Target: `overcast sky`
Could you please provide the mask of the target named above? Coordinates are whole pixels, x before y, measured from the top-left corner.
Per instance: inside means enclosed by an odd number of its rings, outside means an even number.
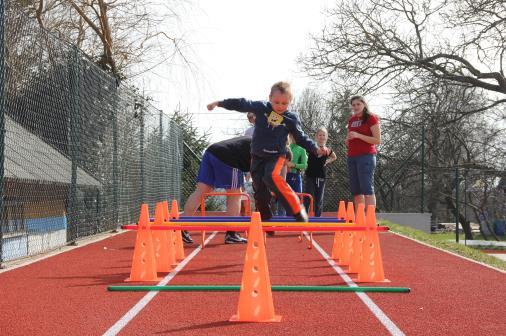
[[[208,113],[205,107],[206,103],[219,99],[241,97],[262,100],[267,99],[270,87],[275,81],[284,80],[290,81],[296,94],[309,84],[309,79],[305,77],[298,67],[296,61],[297,56],[306,51],[311,42],[309,37],[310,33],[318,33],[323,26],[324,18],[323,9],[334,1],[327,0],[301,1],[275,0],[259,0],[253,1],[221,0],[209,1],[198,1],[191,9],[191,21],[183,21],[187,39],[191,43],[193,59],[198,70],[196,75],[185,73],[186,80],[162,67],[156,69],[153,74],[142,79],[141,83],[146,89],[146,93],[154,97],[155,104],[168,113],[172,112],[177,103],[192,112],[199,121],[199,126],[212,132],[212,142],[231,137],[233,132],[243,130],[247,125],[244,114],[219,109]]]

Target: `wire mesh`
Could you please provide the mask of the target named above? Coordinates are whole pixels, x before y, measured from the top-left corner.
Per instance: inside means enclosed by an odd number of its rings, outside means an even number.
[[[148,203],[151,209],[156,201],[171,199],[182,200],[183,180],[193,173],[195,163],[186,164],[181,129],[169,116],[153,106],[132,88],[122,84],[98,67],[79,49],[60,40],[40,27],[11,2],[0,3],[1,30],[0,45],[2,52],[0,63],[2,115],[0,121],[4,123],[0,145],[3,152],[2,194],[0,242],[0,262],[7,261],[41,253],[98,233],[115,229],[120,225],[136,221],[141,203]],[[183,173],[183,165],[190,168]]]

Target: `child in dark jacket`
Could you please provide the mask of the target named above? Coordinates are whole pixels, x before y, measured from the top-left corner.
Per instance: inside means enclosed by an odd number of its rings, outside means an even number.
[[[227,99],[207,104],[208,111],[218,107],[245,113],[252,112],[256,114],[255,129],[252,140],[251,151],[252,156],[251,171],[256,205],[261,214],[262,220],[269,220],[272,216],[272,211],[270,206],[271,196],[271,191],[274,192],[285,208],[294,215],[297,221],[308,222],[306,210],[301,205],[298,197],[286,182],[281,175],[281,171],[285,164],[286,156],[286,144],[288,133],[292,134],[297,144],[316,155],[329,155],[330,150],[325,147],[319,147],[303,132],[298,115],[287,110],[292,98],[290,86],[287,82],[278,82],[272,86],[268,102],[247,100],[243,98],[239,99]]]

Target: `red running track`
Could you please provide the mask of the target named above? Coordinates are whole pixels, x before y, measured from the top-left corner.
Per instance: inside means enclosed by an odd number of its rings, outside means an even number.
[[[0,335],[102,335],[147,294],[107,292],[107,285],[121,284],[128,275],[135,236],[131,233],[126,233],[0,274]],[[390,233],[380,234],[386,275],[392,281],[388,286],[407,286],[412,288],[411,294],[388,294],[376,293],[368,295],[402,332],[408,335],[499,335],[505,333],[506,274],[482,266],[425,246]],[[273,293],[276,313],[283,316],[283,321],[277,324],[229,323],[228,319],[236,310],[238,293],[182,293],[160,292],[120,331],[119,335],[257,335],[261,334],[320,335],[386,335],[390,334],[355,293]],[[280,233],[266,242],[272,284],[343,285],[343,281],[315,249],[309,250],[292,234]],[[245,245],[223,245],[223,235],[219,234],[176,275],[170,284],[240,284]],[[332,240],[332,234],[314,234],[315,240],[329,253]],[[193,250],[187,247],[187,255]]]

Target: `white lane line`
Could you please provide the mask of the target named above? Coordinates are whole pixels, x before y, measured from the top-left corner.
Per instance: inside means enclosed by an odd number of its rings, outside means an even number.
[[[405,335],[385,313],[380,309],[366,293],[362,292],[354,292],[364,303],[368,308],[392,335],[401,336]],[[315,240],[313,235],[313,245],[316,249],[330,265],[338,274],[340,276],[341,276],[348,286],[353,287],[359,287],[330,257]],[[309,236],[307,232],[304,232],[304,234],[309,241]]]
[[[111,336],[116,335],[132,320],[137,316],[140,312],[160,291],[150,291],[134,306],[119,320],[108,330],[102,335],[107,336]],[[202,246],[200,244],[197,248],[180,263],[179,263],[177,267],[160,281],[157,285],[162,286],[167,284],[202,250]],[[204,245],[206,245],[216,236],[217,232],[214,232],[205,240]]]

